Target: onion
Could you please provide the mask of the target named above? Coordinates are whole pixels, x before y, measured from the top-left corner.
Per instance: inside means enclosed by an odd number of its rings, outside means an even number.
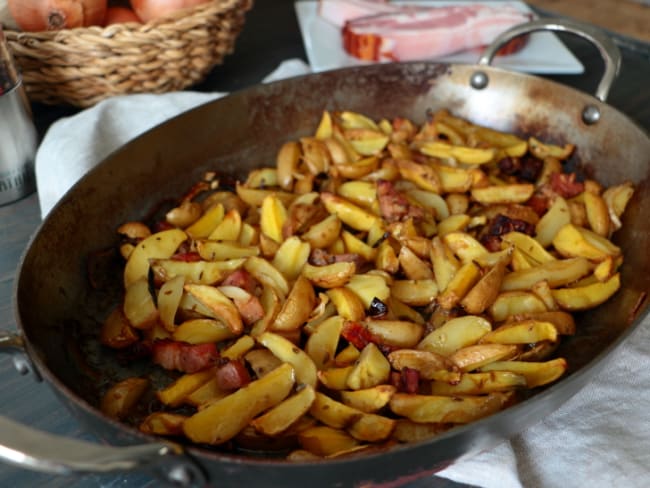
[[[104,20],[104,25],[108,25],[120,23],[135,22],[140,23],[142,22],[133,10],[125,7],[121,7],[108,7]]]
[[[0,23],[3,28],[7,29],[15,30],[19,29],[10,12],[9,9],[7,0],[0,0]]]
[[[201,4],[206,3],[211,0],[130,0],[133,9],[142,21],[147,22],[150,20],[163,17],[180,9],[191,7]]]
[[[18,26],[25,31],[37,31],[65,29],[95,25],[102,25],[107,7],[107,0],[8,0],[8,6],[11,13]]]

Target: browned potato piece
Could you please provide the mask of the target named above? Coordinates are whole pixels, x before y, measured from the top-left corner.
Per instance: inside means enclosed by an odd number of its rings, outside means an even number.
[[[102,398],[100,406],[101,411],[110,418],[119,419],[126,417],[149,387],[149,380],[145,378],[132,377],[134,378],[128,378],[114,385],[106,392]]]

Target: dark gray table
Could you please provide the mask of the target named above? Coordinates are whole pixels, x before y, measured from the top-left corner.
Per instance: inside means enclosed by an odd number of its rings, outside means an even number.
[[[298,57],[306,60],[305,54],[291,0],[258,0],[257,5],[249,15],[244,30],[237,43],[236,54],[227,58],[224,64],[215,68],[204,82],[194,88],[201,91],[233,91],[258,82],[284,59]],[[75,420],[55,398],[47,386],[35,382],[33,378],[17,375],[10,358],[0,355],[0,413],[42,430],[70,437],[93,440],[92,436],[83,432]],[[15,329],[12,305],[13,285],[19,258],[40,221],[40,214],[36,194],[0,208],[0,329]],[[624,55],[621,73],[610,94],[609,103],[624,113],[646,130],[650,130],[650,46],[626,38],[616,37]],[[0,464],[0,486],[13,487],[128,487],[157,486],[156,482],[139,475],[122,476],[88,476],[80,478],[56,477],[26,471]],[[593,92],[603,68],[597,50],[582,41],[571,37],[561,38],[585,65],[585,73],[581,75],[553,76],[547,77],[588,92]],[[63,116],[75,113],[76,109],[69,107],[35,105],[33,109],[39,133],[43,134],[51,123]],[[450,487],[459,485],[437,478],[419,481],[412,486],[437,486]]]

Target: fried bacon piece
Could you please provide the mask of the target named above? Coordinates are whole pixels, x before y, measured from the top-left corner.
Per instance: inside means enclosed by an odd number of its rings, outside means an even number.
[[[220,389],[228,391],[236,390],[250,383],[251,379],[249,372],[243,362],[238,360],[227,360],[224,363],[219,365],[216,371],[216,380]]]
[[[554,173],[550,175],[550,186],[553,191],[565,198],[571,198],[578,195],[584,191],[584,183],[576,180],[576,173]]]
[[[182,342],[164,339],[164,340],[155,341],[152,346],[152,361],[167,370],[176,370],[187,373],[193,373],[201,370],[214,364],[219,356],[217,348],[214,343],[194,345]]]
[[[531,236],[534,235],[535,229],[535,225],[523,220],[510,218],[502,214],[499,214],[489,222],[486,233],[481,238],[481,242],[489,251],[494,252],[500,250],[501,236],[510,232],[520,232]]]
[[[244,269],[239,269],[234,271],[225,278],[222,285],[227,286],[233,286],[241,288],[246,291],[250,294],[255,294],[257,286],[257,282],[249,272]]]
[[[403,221],[409,218],[420,219],[424,217],[424,210],[420,207],[411,205],[403,194],[396,190],[392,182],[384,180],[377,181],[377,196],[379,203],[380,211],[383,217],[389,222]]]

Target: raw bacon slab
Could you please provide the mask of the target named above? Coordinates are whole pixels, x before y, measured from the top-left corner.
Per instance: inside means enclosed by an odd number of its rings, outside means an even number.
[[[471,5],[405,9],[352,19],[346,22],[343,28],[343,48],[351,55],[363,60],[372,61],[400,61],[417,60],[438,57],[487,45],[498,35],[509,28],[530,20],[530,16],[510,6],[493,7],[476,4]]]

